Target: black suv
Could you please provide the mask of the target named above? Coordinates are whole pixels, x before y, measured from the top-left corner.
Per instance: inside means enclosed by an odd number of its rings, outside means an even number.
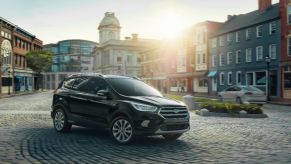
[[[182,103],[163,97],[157,90],[136,78],[112,75],[92,74],[76,74],[64,79],[54,93],[51,114],[55,130],[59,132],[65,132],[70,130],[73,125],[104,128],[110,131],[112,138],[119,143],[125,144],[131,141],[134,136],[139,135],[163,135],[165,139],[174,140],[190,129],[189,122],[189,114],[186,108]]]

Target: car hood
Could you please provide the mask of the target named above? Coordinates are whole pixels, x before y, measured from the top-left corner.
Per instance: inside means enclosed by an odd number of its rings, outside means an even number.
[[[144,102],[147,103],[149,103],[160,106],[185,106],[185,104],[179,101],[174,100],[164,97],[159,97],[143,96],[131,96],[130,99],[131,99]]]

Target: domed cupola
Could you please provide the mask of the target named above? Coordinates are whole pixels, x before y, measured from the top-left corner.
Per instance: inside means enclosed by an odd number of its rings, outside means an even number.
[[[100,23],[98,27],[99,33],[99,43],[103,43],[110,40],[120,40],[120,31],[121,27],[119,21],[115,16],[113,12],[106,12],[104,17]]]

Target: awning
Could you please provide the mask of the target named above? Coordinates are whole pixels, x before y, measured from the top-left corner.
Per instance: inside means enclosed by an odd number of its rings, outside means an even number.
[[[208,77],[215,77],[217,75],[217,71],[211,71],[208,73]]]

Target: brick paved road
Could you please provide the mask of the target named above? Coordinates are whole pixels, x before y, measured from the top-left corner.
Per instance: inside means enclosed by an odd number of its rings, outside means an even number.
[[[0,100],[0,163],[41,163],[129,163],[291,163],[291,110],[281,106],[267,105],[265,111],[269,116],[269,118],[263,119],[245,119],[233,118],[201,117],[194,114],[191,117],[191,131],[183,135],[178,141],[170,142],[166,142],[160,137],[156,137],[140,138],[134,141],[131,145],[125,146],[116,145],[109,137],[108,133],[90,129],[74,127],[71,133],[61,134],[57,133],[53,130],[52,123],[49,114],[49,109],[51,101],[51,93],[38,93],[38,94],[15,97]]]

